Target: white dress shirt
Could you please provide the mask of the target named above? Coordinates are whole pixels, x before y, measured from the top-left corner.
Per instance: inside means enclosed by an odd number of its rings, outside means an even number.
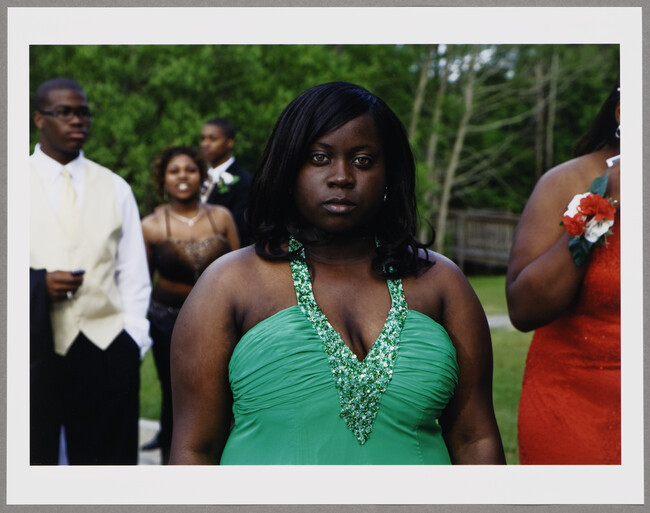
[[[131,189],[127,182],[117,174],[113,173],[116,197],[120,205],[122,217],[122,230],[118,243],[115,279],[122,301],[123,308],[124,328],[138,345],[143,356],[152,343],[149,334],[149,323],[146,316],[151,294],[151,283],[138,208]],[[30,160],[37,174],[42,181],[48,199],[54,211],[58,215],[60,207],[60,200],[64,179],[61,173],[62,165],[44,153],[37,144]],[[77,158],[64,166],[70,171],[78,203],[82,205],[84,189],[85,158],[82,150]]]
[[[223,183],[227,185],[233,181],[234,177],[225,171],[235,162],[235,158],[231,156],[228,160],[217,166],[208,168],[207,173],[207,180],[204,182],[201,194],[201,200],[205,202],[216,185],[222,180]]]
[[[217,166],[208,169],[208,174],[212,179],[214,183],[220,182],[218,181],[223,178],[223,176],[226,171],[234,162],[235,158],[231,156],[228,160]],[[225,179],[224,182],[227,183]]]

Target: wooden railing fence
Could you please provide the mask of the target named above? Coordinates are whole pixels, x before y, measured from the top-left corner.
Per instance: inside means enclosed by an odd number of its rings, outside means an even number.
[[[515,229],[519,216],[509,213],[481,210],[451,210],[448,215],[447,228],[446,255],[453,259],[463,270],[467,261],[486,265],[506,267]]]

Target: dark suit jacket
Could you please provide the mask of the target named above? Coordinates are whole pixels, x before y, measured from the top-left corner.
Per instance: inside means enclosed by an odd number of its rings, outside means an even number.
[[[252,178],[249,172],[235,161],[232,165],[228,167],[227,172],[239,178],[236,183],[229,186],[229,190],[224,193],[220,193],[218,185],[215,185],[206,201],[208,203],[222,205],[229,209],[233,215],[237,227],[241,245],[243,246],[250,243],[249,236],[249,231],[245,219],[245,212],[247,205],[248,191]]]
[[[60,394],[58,374],[59,357],[55,354],[49,309],[50,303],[45,282],[45,269],[35,270],[30,268],[30,465],[56,465],[58,461],[60,418],[61,409],[59,404]]]
[[[30,362],[32,366],[49,359],[53,353],[53,338],[50,318],[49,305],[49,300],[45,283],[45,278],[46,272],[44,269],[36,270],[30,268]]]

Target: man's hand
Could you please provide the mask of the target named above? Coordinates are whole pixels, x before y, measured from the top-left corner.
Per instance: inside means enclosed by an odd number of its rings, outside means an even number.
[[[67,271],[54,271],[46,273],[46,285],[49,297],[52,301],[57,302],[65,300],[73,299],[76,292],[83,282],[83,273],[77,274]]]

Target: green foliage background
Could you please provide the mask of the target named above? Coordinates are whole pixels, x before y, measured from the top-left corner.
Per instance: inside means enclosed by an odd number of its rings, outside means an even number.
[[[32,93],[40,83],[57,76],[67,76],[78,81],[86,91],[94,116],[91,137],[85,147],[87,156],[116,171],[130,183],[144,216],[158,203],[150,179],[152,162],[165,145],[198,144],[202,122],[214,116],[229,118],[238,129],[235,156],[253,172],[274,123],[285,105],[306,88],[325,81],[344,80],[358,83],[382,97],[408,127],[413,115],[413,104],[427,49],[424,45],[39,45],[30,47],[30,86]],[[481,47],[482,63],[472,122],[463,150],[458,175],[471,177],[459,180],[452,190],[451,206],[520,211],[536,180],[531,117],[540,80],[533,70],[548,70],[553,55],[559,56],[558,91],[553,143],[555,164],[571,157],[572,144],[587,127],[618,76],[618,45],[492,45]],[[430,119],[444,61],[452,59],[458,71],[441,101],[442,113],[440,137],[436,159],[438,171],[444,168],[454,142],[455,128],[462,113],[461,84],[469,47],[438,45],[437,52],[427,71],[429,81],[412,144],[421,170],[431,130]],[[418,191],[423,216],[430,218],[438,207],[430,193],[439,186],[437,174],[421,172]],[[39,135],[33,126],[31,136],[32,148]],[[509,119],[518,119],[504,124],[498,122]]]

